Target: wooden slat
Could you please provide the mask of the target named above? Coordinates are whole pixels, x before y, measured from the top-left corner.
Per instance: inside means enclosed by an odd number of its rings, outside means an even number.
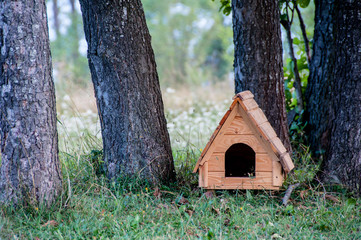
[[[256,172],[272,172],[272,161],[268,154],[262,153],[256,153]]]
[[[241,99],[242,100],[246,100],[252,98],[254,98],[254,95],[248,90],[246,91],[240,92],[236,94],[235,98],[237,97]]]
[[[282,169],[281,163],[276,161],[274,161],[272,162],[273,174],[273,186],[282,186],[283,182],[283,178]]]
[[[225,161],[224,163],[225,154],[223,153],[213,153],[212,155],[207,162],[208,162],[208,168],[209,172],[224,172],[225,170]]]
[[[199,187],[207,187],[208,185],[208,162],[205,162],[201,167],[200,165],[199,172]]]
[[[208,185],[209,187],[220,186],[224,183],[223,182],[225,174],[224,172],[209,172],[208,177]]]
[[[291,158],[289,154],[288,153],[284,153],[286,154],[281,155],[280,160],[283,167],[286,173],[290,172],[294,167],[294,163],[293,163]]]
[[[277,137],[274,138],[270,140],[270,141],[272,149],[276,154],[279,157],[284,153],[288,152],[287,151],[286,149],[279,138]]]
[[[259,108],[249,111],[247,111],[248,116],[249,116],[252,121],[256,126],[260,126],[263,123],[268,121],[265,115],[261,109]]]
[[[253,134],[252,130],[248,127],[242,117],[236,116],[230,125],[224,132],[224,134],[236,134],[234,135],[240,134],[244,134],[248,135]]]
[[[222,172],[209,172],[208,179],[208,188],[213,189],[217,188],[228,189],[274,189],[272,176],[272,172],[256,172],[256,177],[252,178],[224,177],[226,173]]]
[[[273,138],[277,137],[277,134],[276,133],[268,121],[258,126],[261,131],[260,131],[263,137],[267,140],[273,139]]]
[[[258,185],[272,185],[272,172],[256,172],[256,176],[253,178],[247,178],[229,177],[225,177],[223,181],[223,185],[234,186],[239,186],[243,184]]]
[[[198,179],[198,186],[201,187],[206,187],[206,185],[204,183],[204,170],[203,166],[200,166],[198,170],[198,176],[199,174]]]
[[[250,111],[256,109],[260,108],[259,107],[256,101],[252,98],[250,99],[248,99],[243,101],[241,100],[239,101],[242,106],[245,110]]]
[[[246,144],[252,148],[255,152],[260,153],[266,153],[266,150],[262,147],[257,139],[254,135],[225,135],[223,138],[218,141],[216,146],[215,147],[214,152],[221,153],[225,153],[228,149],[230,147],[234,144],[238,143],[242,143]]]
[[[233,109],[237,104],[238,100],[237,102],[237,99],[233,99],[233,101],[229,109],[229,110],[233,110]]]
[[[236,186],[230,186],[226,185],[222,186],[211,186],[204,188],[207,189],[215,189],[215,190],[219,189],[230,190],[237,190],[235,189],[242,190],[252,189],[255,190],[264,190],[262,189],[271,190],[280,190],[280,187],[276,186],[268,185],[264,184],[262,185],[242,184],[244,185]]]

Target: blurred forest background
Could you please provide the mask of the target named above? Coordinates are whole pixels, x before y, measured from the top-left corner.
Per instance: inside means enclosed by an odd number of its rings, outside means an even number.
[[[169,131],[173,149],[178,150],[188,148],[200,149],[204,146],[231,102],[234,92],[233,65],[234,55],[232,21],[231,15],[227,15],[220,11],[221,4],[217,1],[205,0],[172,0],[166,1],[142,0],[155,54]],[[84,151],[94,150],[94,144],[101,149],[101,138],[99,121],[93,89],[86,55],[87,47],[83,30],[80,6],[77,0],[48,0],[47,4],[54,77],[56,88],[60,151],[71,152],[77,149],[79,144],[70,144],[74,141],[83,140]],[[308,66],[302,34],[297,18],[295,16],[292,27],[293,45],[298,63],[303,90],[305,90],[308,74]],[[293,65],[288,53],[288,45],[284,29],[282,29],[284,70],[287,106],[288,111],[295,109],[297,103],[293,86],[294,77],[292,69]],[[301,9],[306,26],[308,38],[312,41],[314,14],[314,5],[312,0],[308,7]],[[295,123],[289,128],[293,131],[298,131],[300,127]],[[87,139],[92,139],[90,144]]]

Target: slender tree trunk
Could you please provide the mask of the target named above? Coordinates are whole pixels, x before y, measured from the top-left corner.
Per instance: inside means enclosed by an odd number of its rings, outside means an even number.
[[[282,49],[280,25],[280,17],[278,4],[278,0],[272,0],[268,1],[260,0],[232,0],[233,24],[235,52],[235,60],[234,64],[235,74],[235,88],[236,92],[250,90],[255,96],[256,100],[265,113],[276,132],[288,150],[291,150],[288,133],[288,129],[285,105],[285,100],[282,59]]]
[[[309,81],[307,89],[307,102],[309,118],[310,133],[309,137],[313,151],[325,152],[322,170],[324,180],[344,184],[356,190],[361,194],[361,33],[360,29],[361,23],[361,1],[341,1],[319,0],[315,2],[316,7],[313,55],[311,60]]]
[[[0,203],[11,204],[20,204],[28,201],[33,204],[42,203],[49,205],[54,201],[61,191],[62,181],[58,156],[58,145],[56,125],[56,111],[54,87],[52,76],[51,60],[46,12],[45,1],[35,1],[21,0],[15,1],[7,0],[0,3],[0,35],[1,55],[0,62],[1,66],[0,87],[0,134],[1,140],[0,195]]]
[[[57,39],[60,35],[60,30],[59,17],[59,13],[58,0],[53,0],[53,4],[52,6],[54,22],[54,27]]]
[[[72,48],[72,57],[74,61],[76,64],[79,57],[79,40],[80,42],[79,36],[78,25],[79,27],[78,20],[78,13],[75,7],[75,0],[70,0],[71,10],[71,25],[70,27],[71,29],[69,34],[71,34],[73,35]]]
[[[118,177],[139,175],[154,182],[172,179],[175,175],[172,155],[163,107],[154,54],[151,45],[151,40],[146,23],[143,8],[140,0],[121,1],[80,0],[83,16],[84,28],[88,45],[88,58],[101,122],[104,152],[104,160],[108,177],[113,180]]]

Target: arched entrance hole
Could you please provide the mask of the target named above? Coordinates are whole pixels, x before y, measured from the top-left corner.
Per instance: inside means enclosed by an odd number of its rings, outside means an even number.
[[[225,177],[250,177],[255,176],[255,153],[253,149],[247,145],[242,143],[238,143],[233,145],[225,152]]]

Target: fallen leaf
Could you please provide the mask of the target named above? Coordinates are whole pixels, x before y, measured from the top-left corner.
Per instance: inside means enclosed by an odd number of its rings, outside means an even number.
[[[182,196],[179,201],[178,203],[181,204],[188,204],[189,202],[187,199]]]
[[[217,213],[215,214],[220,215],[220,210],[217,208],[212,207],[212,212]]]
[[[225,227],[226,226],[229,226],[230,222],[230,219],[226,218],[224,222]]]
[[[271,238],[272,239],[283,239],[283,237],[276,233],[272,235]]]
[[[168,210],[169,208],[170,207],[166,204],[159,204],[158,207],[159,208],[161,209],[164,208]]]
[[[224,211],[224,213],[231,215],[231,211],[230,208],[227,207]]]
[[[336,197],[335,196],[326,194],[325,197],[325,198],[337,203],[341,201]]]
[[[45,223],[46,224],[41,225],[41,227],[45,227],[49,225],[52,226],[57,226],[58,224],[55,220],[51,220]]]
[[[192,216],[194,212],[195,211],[189,210],[185,210],[186,213],[190,216]]]
[[[160,189],[157,187],[155,187],[153,195],[155,196],[153,197],[160,198],[161,194]]]
[[[214,196],[214,195],[213,191],[207,191],[205,194],[206,198],[209,199],[213,198]]]
[[[301,191],[300,192],[300,196],[303,200],[307,194],[308,190],[303,190]]]

